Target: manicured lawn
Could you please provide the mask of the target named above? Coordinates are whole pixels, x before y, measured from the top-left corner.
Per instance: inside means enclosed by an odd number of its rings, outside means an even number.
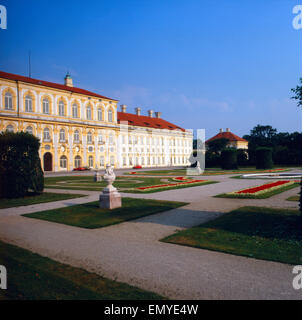
[[[211,168],[205,169],[204,173],[202,175],[206,176],[217,175],[223,175],[230,174],[243,173],[241,174],[248,173],[256,173],[275,172],[273,171],[282,172],[290,170],[286,168],[277,168],[269,170],[265,170],[257,169],[254,167],[248,167],[246,168],[241,168],[233,170],[225,170],[218,168]],[[138,176],[140,175],[151,176],[158,176],[156,175],[163,176],[173,176],[177,175],[182,176],[186,176],[186,169],[177,169],[173,170],[159,170],[141,171],[133,170],[126,173],[124,174],[127,175]]]
[[[99,202],[93,202],[57,209],[34,213],[23,215],[27,217],[50,221],[64,224],[74,226],[91,229],[105,227],[111,225],[116,224],[141,217],[173,209],[188,204],[181,202],[163,201],[147,199],[122,198],[122,208],[119,208],[111,210],[99,208]]]
[[[185,184],[174,186],[168,186],[159,188],[159,187],[152,189],[153,188],[142,190],[140,190],[136,188],[134,189],[129,189],[123,190],[123,192],[130,193],[151,193],[164,191],[178,189],[189,188],[206,185],[216,183],[218,183],[218,181],[214,181],[204,180],[203,182],[199,182],[190,184]]]
[[[269,190],[263,193],[257,194],[252,194],[248,193],[244,194],[244,193],[239,194],[233,193],[229,193],[219,194],[213,197],[224,198],[229,198],[248,199],[264,199],[269,198],[273,196],[288,190],[299,187],[299,183],[294,183],[292,184],[283,186],[277,189],[275,189]]]
[[[193,228],[181,231],[162,240],[166,242],[223,252],[266,260],[276,261],[296,265],[302,264],[302,226],[301,217],[299,217],[299,211],[295,210],[275,209],[263,207],[243,207],[230,212],[214,220]]]
[[[93,176],[68,176],[66,177],[51,177],[45,179],[45,185],[49,188],[60,189],[83,190],[101,191],[107,185],[105,181],[98,182],[94,182]],[[143,193],[142,190],[136,188],[145,187],[156,186],[158,185],[175,184],[174,178],[146,177],[140,177],[120,176],[115,179],[114,185],[120,192],[139,193]],[[158,192],[167,190],[183,188],[190,187],[212,183],[217,183],[214,181],[204,181],[204,182],[188,185],[185,184],[176,186],[167,187],[152,189],[144,190],[143,192],[146,193]]]
[[[299,201],[299,195],[295,196],[292,196],[287,199],[289,201]]]
[[[63,200],[81,197],[85,196],[84,195],[76,194],[67,194],[51,193],[45,192],[41,194],[39,194],[29,193],[28,196],[27,196],[23,198],[3,199],[0,200],[0,209],[6,208],[23,206],[36,204],[49,202]]]
[[[18,247],[7,244],[0,241],[0,265],[4,265],[7,270],[7,290],[0,290],[0,300],[106,300],[110,299],[117,300],[141,300],[162,299],[160,295],[145,291],[129,285],[107,279],[79,268],[75,268],[68,265],[59,263]]]

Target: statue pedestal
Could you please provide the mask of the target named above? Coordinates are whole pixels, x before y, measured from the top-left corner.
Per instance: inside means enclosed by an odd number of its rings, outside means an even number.
[[[188,168],[187,171],[187,175],[201,175],[203,172],[200,167],[194,167],[196,168],[192,167],[194,168]]]
[[[122,206],[121,200],[121,196],[117,189],[111,185],[103,189],[103,191],[99,198],[99,204],[100,208],[109,209],[113,209],[118,208]]]

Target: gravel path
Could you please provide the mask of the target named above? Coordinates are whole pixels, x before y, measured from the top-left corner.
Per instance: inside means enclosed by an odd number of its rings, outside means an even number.
[[[293,289],[292,284],[293,277],[292,266],[284,264],[259,260],[160,242],[159,240],[175,232],[210,220],[232,209],[246,205],[297,208],[298,203],[284,200],[291,195],[297,194],[297,188],[264,200],[230,199],[212,198],[215,194],[261,184],[264,180],[235,180],[221,175],[220,183],[216,184],[149,194],[122,194],[131,197],[185,201],[190,203],[184,207],[105,228],[90,230],[58,224],[40,220],[25,218],[21,214],[98,200],[99,192],[83,191],[88,197],[66,200],[30,206],[0,210],[0,239],[64,263],[83,268],[89,271],[161,294],[172,299],[302,299],[302,293]],[[55,192],[65,192],[63,189]]]

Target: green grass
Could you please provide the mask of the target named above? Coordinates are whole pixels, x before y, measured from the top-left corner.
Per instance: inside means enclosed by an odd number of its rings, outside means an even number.
[[[261,259],[268,260],[297,265],[302,264],[302,225],[301,218],[298,210],[275,209],[262,207],[243,207],[230,212],[216,219],[196,227],[181,231],[162,240],[166,242],[211,250]]]
[[[49,188],[60,189],[83,190],[101,191],[108,184],[104,181],[98,182],[94,182],[93,176],[84,177],[82,176],[68,176],[66,177],[51,177],[45,179],[45,185]],[[176,183],[176,181],[171,178],[153,177],[124,176],[120,177],[117,177],[113,185],[121,192],[138,193],[142,193],[142,191],[135,188],[142,187],[151,186],[164,184],[171,183]],[[158,192],[167,190],[198,186],[210,183],[217,183],[214,181],[207,181],[192,185],[182,185],[173,187],[150,190],[143,192],[146,193]]]
[[[247,199],[264,199],[269,198],[280,193],[287,191],[291,189],[296,188],[299,186],[299,183],[295,183],[293,184],[281,187],[280,188],[271,190],[261,194],[256,195],[254,194],[229,194],[227,193],[215,195],[214,197],[221,198],[228,198]]]
[[[68,225],[91,229],[105,227],[111,225],[116,224],[146,216],[180,207],[185,205],[188,203],[180,202],[165,201],[146,199],[122,198],[122,207],[112,210],[99,208],[99,202],[93,202],[57,209],[23,215],[26,217],[33,218],[55,222]]]
[[[123,190],[123,192],[128,193],[153,193],[157,192],[173,190],[176,189],[191,188],[199,186],[211,184],[220,182],[218,181],[206,181],[202,182],[193,184],[187,184],[176,186],[170,187],[166,187],[153,189],[141,190],[133,189]],[[175,181],[174,182],[175,184]]]
[[[23,198],[3,199],[1,199],[0,204],[0,209],[7,208],[23,206],[49,202],[63,200],[81,197],[85,196],[84,195],[78,194],[67,194],[51,193],[45,192],[41,194],[39,194],[29,193],[28,195]]]
[[[211,175],[222,175],[238,173],[263,173],[268,172],[268,170],[258,169],[254,167],[249,167],[245,168],[235,169],[230,170],[226,170],[219,168],[211,168],[205,169],[204,173],[202,175],[206,176]],[[177,169],[173,170],[155,170],[145,171],[133,170],[126,173],[124,175],[140,176],[138,175],[153,176],[159,175],[164,176],[186,176],[186,169]],[[290,170],[286,168],[274,168],[277,169],[283,169],[277,172],[282,172]],[[129,172],[135,172],[138,174],[133,175]]]
[[[68,265],[59,263],[31,252],[15,246],[0,242],[0,265],[4,265],[7,270],[7,290],[0,290],[0,300],[109,300],[140,300],[162,299],[164,298],[154,293],[148,292],[132,286],[107,279],[79,268],[75,268]]]
[[[295,195],[297,196],[292,196],[286,199],[286,200],[291,201],[299,201],[299,195]]]

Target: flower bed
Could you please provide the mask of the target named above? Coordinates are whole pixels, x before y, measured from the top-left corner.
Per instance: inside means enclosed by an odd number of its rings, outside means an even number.
[[[156,190],[166,189],[180,187],[195,185],[200,185],[204,184],[213,183],[212,181],[206,180],[200,180],[190,179],[183,177],[177,177],[172,179],[179,182],[174,183],[170,183],[157,185],[142,187],[135,188],[135,190],[137,190],[143,192],[147,191]]]
[[[271,196],[298,186],[298,182],[294,180],[291,181],[287,180],[279,180],[281,181],[277,181],[268,183],[258,186],[244,189],[219,195],[217,196],[219,197],[242,198],[252,198],[256,199],[267,198]]]

